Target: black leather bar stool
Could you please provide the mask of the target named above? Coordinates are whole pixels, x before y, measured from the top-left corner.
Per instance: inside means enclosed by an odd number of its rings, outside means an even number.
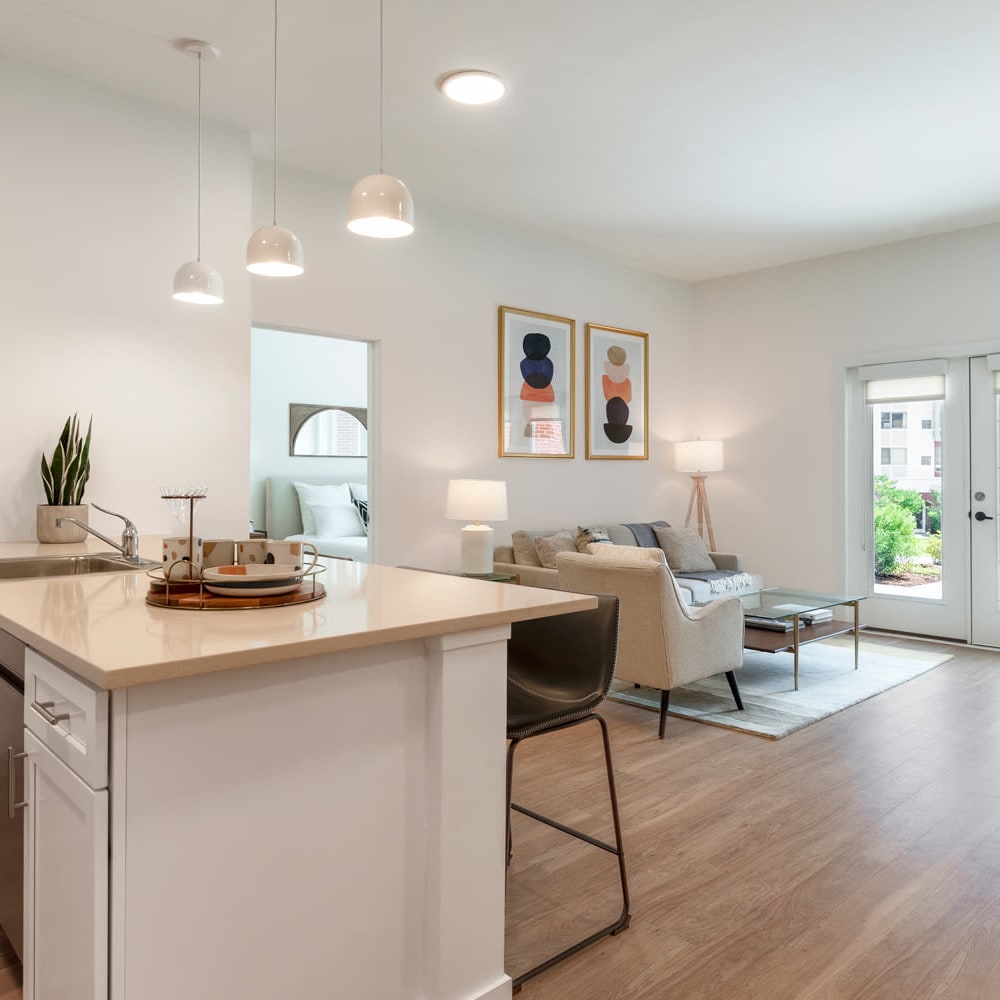
[[[511,809],[618,857],[622,897],[622,911],[614,922],[594,932],[513,979],[515,987],[598,940],[626,929],[630,921],[628,885],[607,724],[596,710],[609,691],[614,674],[618,640],[618,597],[598,596],[598,609],[513,623],[508,647],[507,724],[508,745],[506,778],[508,866],[511,848]],[[514,754],[522,741],[575,726],[595,719],[601,728],[616,842],[613,846],[557,821],[511,802]]]

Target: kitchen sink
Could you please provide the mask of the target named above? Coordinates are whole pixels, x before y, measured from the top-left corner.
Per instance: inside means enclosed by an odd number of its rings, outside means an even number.
[[[137,563],[130,562],[112,553],[87,554],[0,559],[0,580],[12,580],[126,571],[141,569],[147,570],[160,564],[147,560]]]

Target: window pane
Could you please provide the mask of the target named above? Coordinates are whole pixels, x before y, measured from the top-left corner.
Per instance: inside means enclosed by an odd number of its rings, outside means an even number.
[[[940,400],[893,401],[893,410],[883,410],[884,404],[872,404],[873,448],[872,512],[873,536],[872,567],[874,592],[881,595],[941,600],[942,540],[940,531],[941,461],[942,433]]]

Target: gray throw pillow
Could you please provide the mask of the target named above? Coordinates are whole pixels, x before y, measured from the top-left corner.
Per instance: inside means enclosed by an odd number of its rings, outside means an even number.
[[[535,538],[547,533],[531,531],[518,530],[513,532],[511,538],[515,564],[539,567],[541,566],[535,547]]]
[[[576,547],[578,551],[584,553],[588,552],[587,546],[593,543],[602,543],[611,544],[611,539],[606,529],[602,527],[579,527],[575,541]]]
[[[656,525],[654,529],[660,547],[664,552],[670,569],[675,573],[711,571],[716,567],[703,540],[695,531],[684,528]]]
[[[552,569],[556,568],[556,556],[561,552],[577,552],[575,538],[569,531],[561,531],[546,537],[539,537],[535,539],[535,548],[542,567]]]

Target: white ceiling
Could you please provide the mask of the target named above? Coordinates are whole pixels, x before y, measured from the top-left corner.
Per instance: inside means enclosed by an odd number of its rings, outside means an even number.
[[[432,205],[570,237],[633,264],[689,281],[1000,220],[1000,1],[980,0],[385,0],[385,170],[404,179],[414,196],[419,227],[421,206]],[[0,53],[182,110],[195,107],[196,70],[170,43],[179,38],[201,38],[219,47],[222,58],[204,69],[204,115],[251,132],[262,155],[271,151],[272,0],[0,0]],[[377,168],[378,0],[279,0],[279,160],[350,183]],[[441,75],[463,66],[491,69],[507,81],[510,93],[499,105],[474,109],[450,104],[434,86]]]

